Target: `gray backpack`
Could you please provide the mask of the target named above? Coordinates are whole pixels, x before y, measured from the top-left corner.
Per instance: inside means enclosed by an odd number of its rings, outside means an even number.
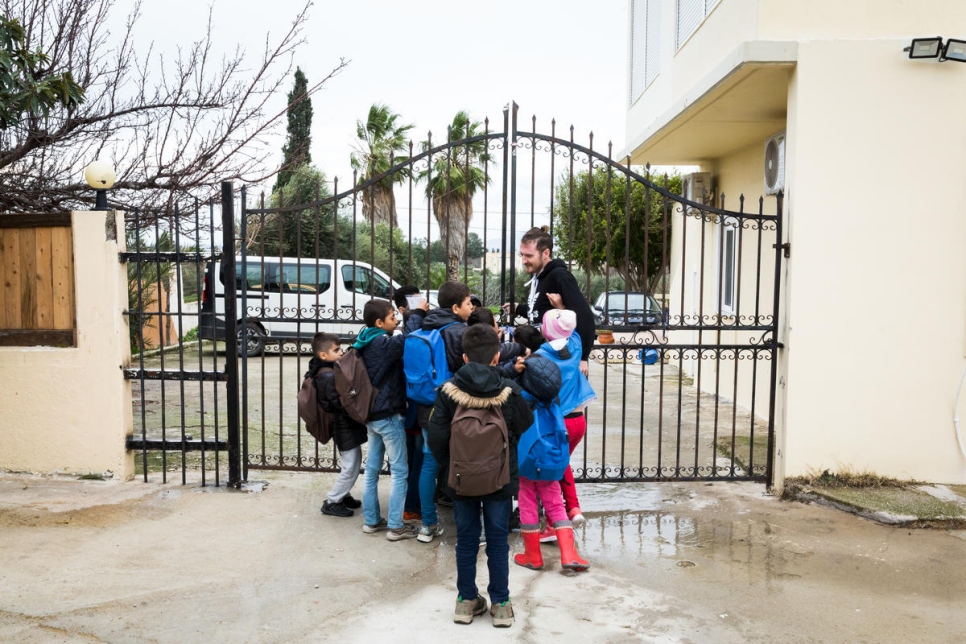
[[[448,485],[460,496],[483,496],[497,492],[510,483],[510,458],[508,428],[501,408],[513,391],[508,386],[496,397],[487,399],[471,398],[448,381],[441,390],[459,403],[451,421]]]

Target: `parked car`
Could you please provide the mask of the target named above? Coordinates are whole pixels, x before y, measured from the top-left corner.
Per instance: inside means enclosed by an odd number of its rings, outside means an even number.
[[[421,294],[426,298],[428,303],[431,310],[437,308],[438,308],[438,290],[434,289],[430,290],[422,291]]]
[[[237,333],[239,352],[255,357],[263,351],[267,337],[294,342],[308,342],[315,333],[322,331],[336,334],[345,340],[358,333],[362,326],[362,311],[366,302],[374,298],[390,299],[392,290],[399,286],[380,270],[366,263],[346,260],[266,257],[247,257],[245,263],[247,278],[243,278],[242,259],[238,256],[235,260],[237,308],[241,308],[243,294],[248,308],[248,319],[244,328],[239,326]],[[199,329],[199,338],[225,341],[225,324],[224,273],[220,262],[209,262],[205,272]]]
[[[596,324],[601,325],[627,326],[658,325],[663,322],[663,312],[660,305],[653,296],[640,292],[611,291],[601,294],[592,307]]]

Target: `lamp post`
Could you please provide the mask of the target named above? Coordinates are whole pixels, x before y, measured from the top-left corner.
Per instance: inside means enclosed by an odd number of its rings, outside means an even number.
[[[94,211],[107,211],[112,209],[108,206],[107,200],[106,191],[114,185],[116,179],[115,170],[112,164],[106,161],[97,160],[88,165],[85,169],[84,176],[87,183],[90,187],[94,188],[96,197]]]

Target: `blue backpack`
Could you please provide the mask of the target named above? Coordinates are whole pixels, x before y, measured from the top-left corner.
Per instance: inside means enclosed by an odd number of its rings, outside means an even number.
[[[533,412],[534,421],[530,428],[522,434],[517,446],[519,474],[531,480],[540,481],[557,481],[562,479],[570,460],[568,436],[562,413],[559,405],[556,401],[548,404],[542,403],[537,405]]]
[[[455,322],[437,329],[429,330],[420,329],[405,335],[404,346],[403,364],[406,383],[406,394],[408,399],[423,405],[431,405],[435,402],[437,389],[452,376],[447,363],[445,346],[441,331]]]

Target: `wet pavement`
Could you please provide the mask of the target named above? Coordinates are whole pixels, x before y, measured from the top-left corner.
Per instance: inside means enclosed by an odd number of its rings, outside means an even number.
[[[966,532],[889,527],[823,506],[779,501],[755,483],[584,484],[578,488],[588,524],[578,532],[578,548],[593,566],[584,574],[562,574],[552,545],[544,545],[545,571],[531,571],[511,565],[510,581],[517,622],[508,630],[492,628],[487,616],[466,627],[451,623],[455,592],[454,531],[448,509],[440,514],[446,533],[434,543],[388,542],[383,534],[363,535],[361,516],[336,520],[317,511],[334,474],[258,474],[270,484],[258,493],[138,482],[120,483],[0,474],[0,642],[187,642],[394,641],[406,637],[428,642],[476,641],[573,642],[966,642]],[[518,535],[511,535],[511,553],[523,549]],[[485,588],[485,558],[481,553],[479,582]]]

